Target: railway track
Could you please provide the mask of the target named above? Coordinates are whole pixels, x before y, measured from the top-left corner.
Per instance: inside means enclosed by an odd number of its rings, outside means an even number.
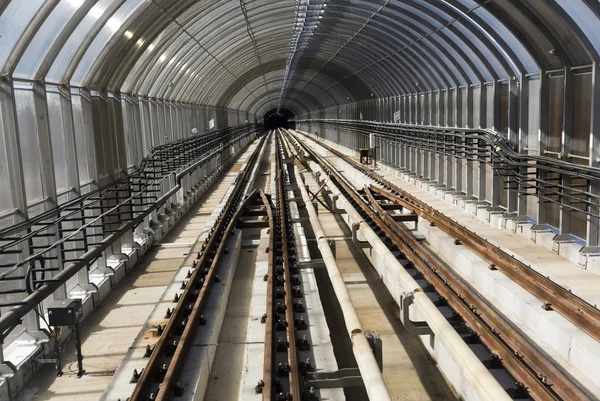
[[[357,189],[324,158],[308,146],[298,140],[297,144],[318,163],[331,181],[335,184],[369,224],[381,231],[391,246],[401,252],[403,257],[413,265],[473,332],[472,337],[482,342],[493,354],[497,362],[501,363],[517,380],[517,389],[524,390],[535,400],[591,400],[596,399],[574,381],[567,372],[558,366],[541,350],[469,287],[464,281],[445,266],[433,252],[421,244],[388,213],[389,206],[404,207],[442,226],[448,227],[447,218],[432,210],[428,210],[419,200],[407,194],[374,172],[325,144],[310,137],[305,136],[343,160],[384,187],[385,189],[372,185],[362,190]],[[491,252],[486,259],[497,265],[507,266],[508,254],[500,255],[496,252]],[[460,239],[467,247],[470,235],[464,233]],[[577,304],[583,301],[569,293],[570,302]],[[558,296],[555,291],[544,295],[549,299],[554,299]],[[505,269],[524,270],[521,266],[510,266]],[[536,294],[542,294],[541,290],[535,288]]]
[[[248,185],[248,178],[256,163],[260,150],[271,136],[264,136],[244,169],[238,177],[229,202],[221,213],[198,255],[188,276],[189,280],[182,284],[183,292],[175,297],[176,306],[167,312],[169,319],[166,325],[158,328],[160,337],[155,346],[147,348],[148,365],[135,379],[137,383],[129,401],[168,401],[184,392],[179,380],[186,362],[186,355],[198,327],[203,324],[203,312],[212,284],[218,280],[219,266],[228,238],[236,227],[269,227],[269,255],[267,280],[266,312],[262,319],[265,324],[265,343],[263,377],[256,387],[256,392],[262,393],[262,399],[266,401],[298,401],[310,399],[311,390],[304,388],[303,376],[311,369],[310,359],[300,360],[300,352],[311,349],[302,289],[302,279],[297,266],[297,259],[289,196],[293,183],[288,168],[289,159],[285,148],[278,135],[274,135],[277,172],[274,197],[269,197],[262,191],[254,190],[244,198]],[[248,220],[244,217],[264,215],[264,219]]]
[[[0,338],[4,341],[18,327],[25,326],[33,330],[31,316],[35,319],[42,302],[61,289],[68,280],[86,268],[90,270],[103,252],[141,224],[153,211],[158,211],[165,205],[171,205],[173,196],[188,184],[188,180],[203,166],[209,163],[222,153],[223,146],[230,146],[255,131],[249,126],[224,129],[204,136],[195,136],[152,148],[140,165],[139,170],[25,221],[0,230],[0,267],[4,270],[0,274],[0,306],[4,311],[0,319]],[[175,182],[170,184],[171,177]]]
[[[186,359],[186,354],[193,340],[196,331],[203,322],[203,311],[213,283],[219,281],[218,272],[221,258],[226,251],[227,238],[232,234],[241,217],[249,206],[259,197],[263,198],[264,194],[254,191],[244,199],[244,194],[251,174],[267,137],[263,137],[248,161],[245,168],[237,177],[231,197],[204,243],[188,275],[189,280],[182,283],[183,294],[174,296],[175,307],[166,312],[169,319],[166,325],[158,328],[159,340],[153,347],[147,346],[146,355],[149,359],[146,368],[135,379],[137,383],[129,401],[167,401],[183,392],[180,382],[181,369]]]
[[[296,248],[289,206],[288,188],[291,184],[287,154],[279,135],[275,136],[276,177],[275,188],[274,238],[269,269],[267,303],[266,340],[270,341],[270,346],[265,345],[264,382],[263,401],[281,400],[286,401],[299,401],[305,398],[302,377],[308,367],[306,362],[299,362],[299,347],[310,347],[304,338],[296,335],[308,328],[303,316],[297,317],[295,312],[304,312],[302,304],[301,277],[297,268]]]
[[[265,340],[262,380],[256,385],[256,392],[262,393],[262,401],[301,401],[313,399],[315,394],[305,377],[313,368],[307,356],[311,346],[294,233],[290,204],[295,201],[296,186],[292,153],[305,153],[313,159],[368,224],[379,233],[390,250],[397,251],[410,267],[416,269],[429,288],[436,292],[442,302],[454,311],[453,325],[463,332],[468,331],[467,341],[482,343],[493,357],[487,363],[498,364],[515,378],[516,384],[510,395],[514,398],[530,397],[536,400],[595,400],[594,396],[576,382],[570,374],[552,360],[548,355],[496,310],[403,225],[403,221],[416,221],[417,215],[425,218],[489,261],[490,265],[502,271],[507,270],[518,278],[531,273],[510,264],[512,258],[496,248],[488,249],[472,234],[402,190],[373,171],[321,142],[307,137],[373,180],[371,185],[358,189],[326,159],[294,135],[279,132],[262,138],[243,171],[238,176],[230,199],[220,215],[188,275],[189,280],[182,284],[182,294],[176,297],[177,306],[167,313],[170,318],[166,326],[158,328],[161,334],[155,346],[147,349],[148,365],[139,376],[130,401],[168,401],[183,393],[180,380],[189,347],[197,329],[203,323],[203,309],[212,285],[218,279],[219,265],[229,237],[236,227],[269,227],[269,239],[266,308],[262,321],[265,325]],[[248,180],[262,148],[271,137],[275,146],[275,170],[274,192],[270,197],[260,190],[243,197],[250,190]],[[531,290],[535,296],[553,300],[559,293],[544,295],[543,291],[551,291],[542,285]],[[262,215],[265,219],[243,220],[245,215]],[[563,303],[582,301],[570,293],[571,300],[562,298]],[[412,211],[410,215],[391,212],[402,208]]]
[[[324,143],[306,135],[304,136],[316,142],[321,146],[379,184],[392,195],[394,201],[439,227],[445,233],[458,240],[465,246],[483,259],[489,262],[491,268],[497,269],[540,300],[541,307],[555,311],[585,332],[596,341],[600,342],[600,310],[532,268],[477,235],[400,188],[396,185],[368,167],[359,163]],[[383,194],[382,190],[372,185],[373,190],[378,191]]]
[[[257,386],[256,391],[262,393],[262,400],[269,401],[273,399],[273,395],[276,391],[274,385],[273,374],[275,370],[274,363],[274,351],[275,341],[274,334],[276,329],[274,316],[275,312],[274,300],[275,296],[274,279],[274,267],[276,262],[275,251],[274,253],[276,236],[281,237],[276,232],[277,229],[271,202],[262,192],[261,197],[265,206],[269,228],[269,252],[267,274],[265,278],[267,282],[266,299],[266,312],[263,316],[262,320],[265,324],[264,356],[263,367],[263,377]]]

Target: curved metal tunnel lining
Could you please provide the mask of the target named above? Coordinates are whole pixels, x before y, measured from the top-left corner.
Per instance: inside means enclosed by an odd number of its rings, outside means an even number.
[[[193,126],[205,129],[261,119],[266,110],[285,106],[301,118],[345,118],[444,126],[489,128],[501,134],[515,150],[525,154],[553,155],[567,161],[597,166],[597,159],[598,51],[600,44],[594,33],[600,28],[600,7],[591,1],[553,0],[547,2],[470,0],[376,1],[343,2],[320,0],[279,1],[115,0],[5,0],[0,2],[0,67],[2,71],[2,134],[8,148],[0,164],[17,168],[1,178],[10,189],[2,199],[6,210],[23,210],[35,214],[35,204],[55,204],[70,190],[78,193],[89,182],[113,179],[136,165],[149,147],[186,136]],[[544,218],[537,209],[537,221],[549,221],[565,233],[574,231],[566,218]],[[34,175],[37,168],[49,160],[56,171]],[[25,153],[26,146],[34,146],[35,152]],[[72,175],[58,174],[74,167]],[[85,163],[80,155],[85,155],[92,161]]]

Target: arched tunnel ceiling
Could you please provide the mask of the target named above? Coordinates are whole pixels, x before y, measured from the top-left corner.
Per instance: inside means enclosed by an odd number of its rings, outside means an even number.
[[[0,67],[4,78],[119,92],[247,111],[257,115],[279,106],[301,113],[313,109],[360,100],[453,87],[558,69],[589,65],[599,60],[600,40],[600,3],[595,0],[403,0],[391,1],[327,0],[238,0],[0,0]]]

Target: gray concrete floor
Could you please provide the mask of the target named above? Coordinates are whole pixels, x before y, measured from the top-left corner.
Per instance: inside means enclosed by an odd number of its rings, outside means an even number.
[[[221,201],[228,187],[232,183],[246,156],[243,154],[236,164],[232,165],[226,174],[216,183],[202,197],[181,219],[159,243],[155,245],[118,285],[112,291],[84,323],[82,329],[82,347],[84,358],[83,362],[86,375],[79,380],[76,375],[77,367],[75,349],[71,340],[62,354],[64,376],[57,378],[53,366],[45,365],[24,389],[18,401],[98,401],[118,366],[126,355],[132,344],[146,334],[140,331],[185,258],[192,244],[201,233],[212,212]]]
[[[140,330],[183,261],[193,242],[201,232],[212,211],[218,205],[244,160],[243,155],[221,181],[212,188],[182,219],[163,240],[147,253],[144,258],[109,295],[85,323],[82,331],[84,362],[87,375],[80,379],[76,379],[76,359],[72,343],[67,346],[63,356],[65,375],[57,379],[51,366],[44,367],[24,390],[20,401],[97,401],[131,345],[141,335]],[[456,396],[441,374],[418,338],[405,331],[398,318],[398,308],[364,254],[345,238],[350,237],[350,231],[341,219],[319,207],[319,218],[327,236],[342,237],[336,243],[337,261],[347,285],[351,297],[365,331],[377,331],[383,340],[384,354],[384,367],[383,376],[393,400],[414,401],[455,400]],[[256,255],[243,250],[241,261],[233,282],[232,292],[221,334],[206,399],[223,401],[237,400],[244,363],[244,348],[250,307],[248,300],[251,295]],[[268,148],[254,187],[269,190],[269,155],[272,151]],[[345,355],[336,354],[340,368],[354,364],[345,339],[334,340]],[[336,319],[343,327],[330,327],[332,336],[346,336],[342,322]],[[309,174],[305,174],[307,184],[314,190],[319,187]],[[364,393],[356,392],[349,399],[360,400]],[[337,321],[327,318],[330,326]]]
[[[574,263],[544,247],[523,237],[518,236],[509,230],[495,228],[481,221],[474,215],[386,171],[380,169],[378,172],[398,186],[417,197],[442,213],[468,228],[471,231],[508,251],[525,259],[530,262],[533,268],[592,304],[600,304],[600,275],[583,269]]]
[[[412,401],[437,401],[456,400],[457,397],[418,338],[405,330],[399,319],[399,308],[363,252],[355,247],[350,238],[336,241],[336,260],[346,284],[353,304],[361,322],[364,331],[377,331],[382,338],[383,346],[383,378],[393,400]],[[351,232],[342,219],[319,206],[319,220],[327,237],[351,238]],[[320,188],[310,174],[305,173],[306,183],[313,192]]]

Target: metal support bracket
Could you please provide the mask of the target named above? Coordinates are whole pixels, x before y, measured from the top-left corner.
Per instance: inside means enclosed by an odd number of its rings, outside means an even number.
[[[368,340],[378,365],[381,372],[383,371],[383,356],[382,341],[379,335],[376,331],[374,331],[367,333],[363,333]]]
[[[295,265],[299,269],[307,269],[324,268],[326,267],[324,262],[323,259],[313,259],[313,260],[305,262],[300,262]]]
[[[346,368],[336,371],[312,372],[306,376],[305,380],[307,385],[304,387],[317,389],[330,388],[339,388],[360,387],[364,386],[364,384],[358,368]]]
[[[333,239],[328,239],[328,244],[333,255],[334,259],[337,259],[336,246],[336,241]]]
[[[335,214],[341,212],[337,209],[336,204],[336,203],[339,198],[339,196],[337,195],[332,195],[330,196],[331,202],[331,208]]]
[[[372,249],[372,248],[371,244],[367,241],[360,241],[357,236],[357,233],[360,227],[360,223],[356,223],[352,224],[352,240],[355,245],[361,249]]]
[[[339,388],[362,387],[364,383],[358,368],[346,368],[335,371],[311,372],[305,377],[305,381],[308,388],[312,387],[316,389],[329,388]],[[368,333],[358,333],[353,335],[364,335],[369,342],[380,370],[383,371],[383,363],[382,340],[376,331]]]
[[[413,304],[414,298],[414,293],[410,292],[404,292],[401,294],[400,311],[400,318],[404,326],[409,333],[417,335],[432,335],[433,331],[426,322],[415,322],[410,320],[409,311],[409,306]]]

